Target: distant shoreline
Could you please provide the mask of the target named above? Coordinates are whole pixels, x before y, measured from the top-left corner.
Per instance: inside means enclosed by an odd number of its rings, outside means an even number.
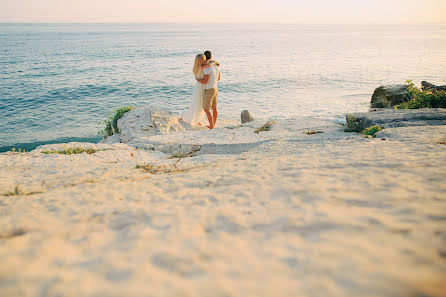
[[[0,25],[7,24],[50,24],[48,25],[57,24],[119,24],[143,24],[164,25],[187,24],[193,25],[195,24],[200,25],[204,24],[213,25],[277,25],[297,25],[320,26],[325,26],[329,25],[334,26],[398,26],[431,26],[446,25],[446,23],[442,22],[408,23],[372,23],[308,23],[286,22],[190,22],[186,21],[182,22],[15,22],[17,21],[11,22],[5,21],[7,22],[0,22]]]

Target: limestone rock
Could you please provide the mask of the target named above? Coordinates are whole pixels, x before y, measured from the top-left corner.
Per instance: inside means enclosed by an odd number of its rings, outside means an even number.
[[[104,139],[99,142],[100,143],[110,144],[119,143],[121,142],[120,135],[121,134],[113,134],[113,135],[105,137]]]
[[[357,131],[361,131],[370,126],[375,125],[381,126],[385,128],[430,125],[446,125],[446,109],[438,108],[426,108],[424,109],[403,109],[399,110],[389,109],[385,109],[373,112],[361,113],[355,113],[347,115],[347,122],[350,122],[349,127]]]
[[[241,122],[243,123],[250,122],[254,120],[252,116],[251,115],[248,110],[243,110],[241,113]]]
[[[408,85],[390,85],[386,86],[381,86],[377,88],[372,96],[371,101],[371,108],[382,108],[389,107],[403,103],[409,101],[410,99],[409,95],[407,91]]]
[[[422,81],[421,83],[423,91],[430,90],[446,91],[446,85],[441,86],[437,86],[433,84],[426,81]]]
[[[127,143],[133,139],[138,138],[143,138],[158,134],[168,133],[171,131],[184,131],[185,129],[181,124],[178,117],[168,110],[160,109],[156,109],[148,107],[141,107],[132,110],[124,114],[122,118],[118,120],[118,127],[122,144],[123,143]]]

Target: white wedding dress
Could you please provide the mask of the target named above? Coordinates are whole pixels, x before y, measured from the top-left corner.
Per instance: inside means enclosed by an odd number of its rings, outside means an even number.
[[[190,124],[192,126],[198,126],[200,121],[205,114],[202,105],[203,96],[204,92],[205,85],[199,82],[197,82],[193,89],[193,91],[190,105],[188,110],[180,114],[180,118],[185,122]],[[198,77],[203,77],[203,71],[200,71]]]

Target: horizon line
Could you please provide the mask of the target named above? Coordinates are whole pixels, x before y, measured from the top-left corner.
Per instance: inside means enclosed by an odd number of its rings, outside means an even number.
[[[269,21],[265,22],[251,21],[224,21],[218,22],[196,21],[137,21],[133,22],[129,21],[80,21],[60,22],[56,22],[48,21],[50,22],[36,21],[0,21],[0,24],[186,24],[254,24],[268,24],[311,25],[446,25],[446,22],[380,22],[382,23],[374,22],[346,22],[342,23],[330,22],[322,23],[314,22],[307,22]]]

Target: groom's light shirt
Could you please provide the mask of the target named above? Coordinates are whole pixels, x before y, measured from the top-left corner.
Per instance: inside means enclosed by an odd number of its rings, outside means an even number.
[[[218,87],[217,83],[220,72],[219,66],[218,65],[214,65],[214,66],[204,69],[204,73],[205,75],[209,75],[209,79],[206,85],[205,84],[205,89],[213,89],[213,88],[217,89]]]

